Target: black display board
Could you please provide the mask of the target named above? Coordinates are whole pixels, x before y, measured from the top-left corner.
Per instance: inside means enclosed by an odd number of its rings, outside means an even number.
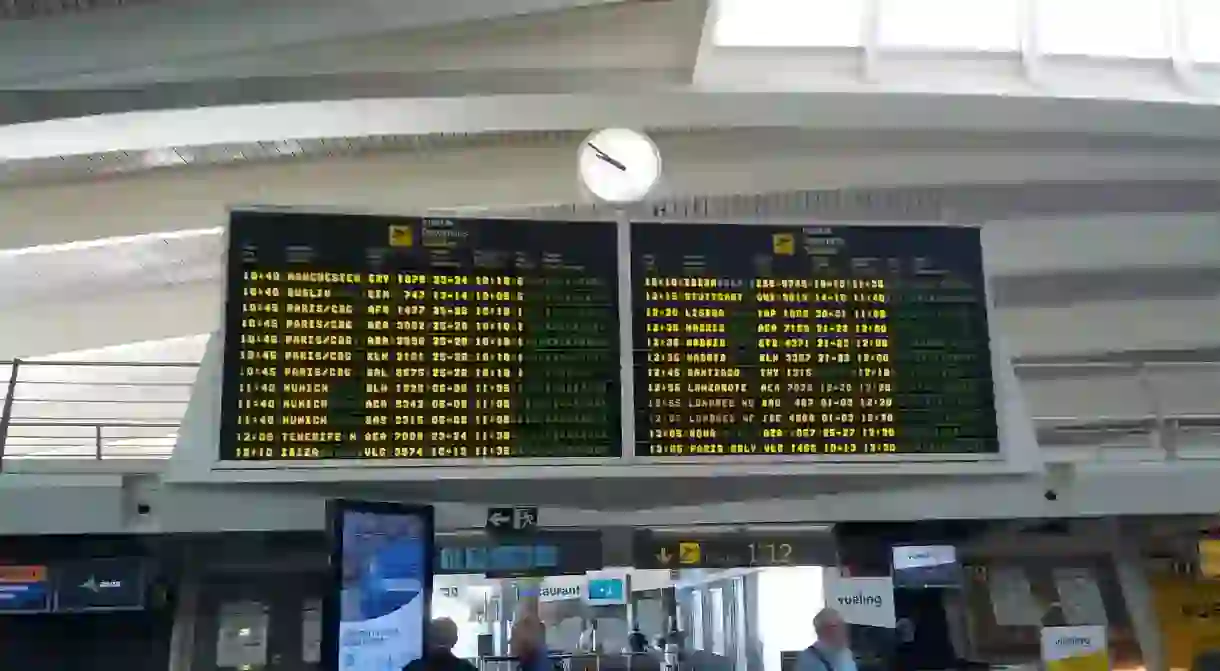
[[[544,531],[513,539],[500,539],[484,536],[441,539],[438,544],[435,566],[438,574],[484,574],[490,577],[535,576],[578,574],[604,568],[602,532],[588,530],[568,530],[564,531]]]
[[[832,565],[835,561],[834,538],[828,532],[750,529],[729,533],[660,533],[645,529],[634,531],[633,541],[634,567],[638,569],[722,569],[755,567]]]
[[[443,218],[408,218],[251,211],[232,213],[229,233],[220,452],[221,460],[352,459],[507,459],[523,457],[612,457],[621,455],[620,381],[615,224],[575,223]]]
[[[696,224],[634,224],[631,231],[636,423],[635,451],[638,456],[797,455],[982,454],[999,452],[980,236],[978,229],[941,226],[864,226],[846,227]]]
[[[136,558],[112,558],[83,560],[63,563],[55,566],[53,572],[56,585],[56,611],[69,612],[136,610],[143,608],[147,589],[144,560]]]

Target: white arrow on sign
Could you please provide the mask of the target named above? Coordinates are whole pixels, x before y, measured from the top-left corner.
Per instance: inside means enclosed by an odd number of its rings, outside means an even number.
[[[499,511],[495,511],[488,517],[488,521],[494,526],[505,526],[513,519]]]

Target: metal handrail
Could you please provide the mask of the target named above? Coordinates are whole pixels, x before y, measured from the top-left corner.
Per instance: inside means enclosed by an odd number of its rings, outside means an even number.
[[[54,460],[81,459],[168,458],[172,452],[200,363],[194,362],[12,360],[0,364],[11,366],[0,410],[0,471],[6,458]]]
[[[196,362],[14,360],[0,362],[11,367],[0,407],[0,472],[6,459],[78,459],[167,458],[171,455],[200,363]],[[1214,432],[1220,438],[1220,414],[1166,411],[1150,376],[1159,372],[1192,369],[1214,370],[1220,376],[1220,361],[1207,360],[1191,361],[1153,359],[1133,362],[1088,361],[1018,362],[1015,366],[1021,378],[1044,379],[1090,379],[1088,373],[1076,378],[1070,371],[1110,371],[1127,374],[1142,385],[1147,412],[1136,415],[1078,417],[1045,415],[1033,418],[1040,437],[1045,437],[1044,445],[1054,445],[1057,438],[1068,444],[1081,437],[1149,437],[1149,444],[1159,444],[1171,457],[1176,455],[1177,434],[1190,431]],[[72,374],[48,374],[56,370],[68,369]],[[144,372],[153,373],[153,379],[140,379]],[[64,407],[75,412],[63,414]],[[167,371],[176,371],[164,380]]]

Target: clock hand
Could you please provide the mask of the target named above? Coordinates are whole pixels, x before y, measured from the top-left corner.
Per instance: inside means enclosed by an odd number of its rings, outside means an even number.
[[[597,158],[615,167],[621,171],[626,171],[627,169],[625,165],[607,154],[591,142],[587,142],[587,145],[594,151]]]

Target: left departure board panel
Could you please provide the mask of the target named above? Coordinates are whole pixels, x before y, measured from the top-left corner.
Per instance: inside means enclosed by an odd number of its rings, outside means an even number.
[[[232,213],[229,233],[220,458],[229,461],[344,459],[414,460],[615,457],[621,454],[616,233],[614,224],[442,218],[409,218],[253,211]]]

